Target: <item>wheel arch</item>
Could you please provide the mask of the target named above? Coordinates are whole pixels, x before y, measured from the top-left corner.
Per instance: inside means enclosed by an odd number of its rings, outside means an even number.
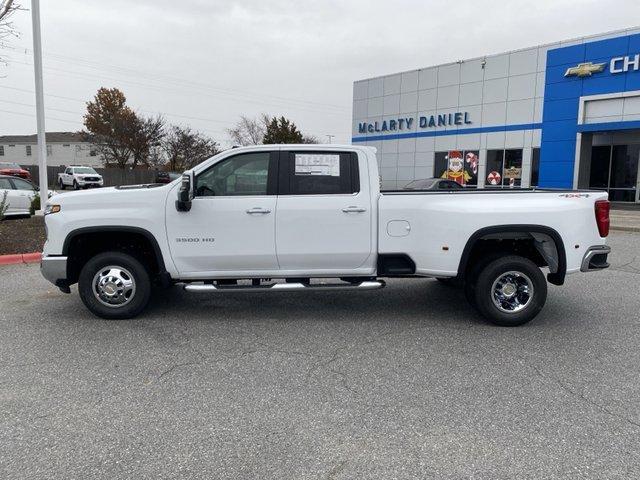
[[[103,243],[107,239],[113,239],[115,235],[123,234],[122,240],[134,238],[145,240],[151,249],[153,264],[152,266],[155,273],[163,284],[167,282],[169,278],[165,265],[164,258],[158,242],[154,235],[149,231],[140,227],[116,225],[109,225],[107,226],[83,227],[71,231],[65,238],[62,249],[62,255],[70,258],[70,260],[74,258],[74,254],[72,246],[77,245],[78,241],[82,239],[102,239]],[[74,268],[73,261],[71,261],[68,267],[68,273],[71,277],[70,280],[74,282],[79,274],[79,270],[77,264]],[[103,251],[108,251],[109,248],[105,248],[105,243],[100,246],[95,248],[94,254]],[[127,251],[121,244],[112,245],[114,250]],[[87,260],[81,255],[79,255],[80,261]]]
[[[528,240],[532,242],[541,257],[545,260],[551,271],[546,277],[549,282],[556,285],[563,285],[567,268],[566,257],[566,252],[563,240],[559,233],[551,227],[533,224],[514,224],[512,225],[498,225],[481,228],[472,234],[468,240],[463,250],[458,268],[458,276],[464,277],[469,267],[474,254],[481,245],[482,240]],[[554,249],[549,249],[545,243],[551,243]],[[546,242],[547,237],[550,241]]]

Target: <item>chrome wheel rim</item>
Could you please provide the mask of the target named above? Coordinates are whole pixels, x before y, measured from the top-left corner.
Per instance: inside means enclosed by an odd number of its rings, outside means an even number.
[[[136,290],[136,285],[133,275],[126,269],[120,266],[108,266],[101,269],[93,278],[92,287],[94,295],[99,302],[105,306],[114,308],[121,307],[129,303],[134,298]]]
[[[533,284],[530,278],[522,272],[514,271],[509,271],[500,275],[493,283],[491,291],[492,300],[495,306],[501,311],[507,313],[515,313],[521,311],[528,306],[532,299],[534,294],[534,289]]]

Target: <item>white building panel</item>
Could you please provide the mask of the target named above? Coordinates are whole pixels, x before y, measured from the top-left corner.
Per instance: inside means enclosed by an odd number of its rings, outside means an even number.
[[[437,67],[421,69],[418,74],[419,80],[419,90],[432,89],[437,88]]]
[[[483,95],[483,103],[491,103],[505,101],[507,100],[508,84],[508,80],[505,76],[505,78],[501,78],[492,80],[487,80],[484,82]]]
[[[460,65],[456,63],[457,64],[451,64],[440,66],[437,73],[438,83],[438,87],[442,87],[454,85],[458,85],[460,82]]]
[[[530,74],[526,74],[509,77],[508,82],[508,93],[507,100],[517,100],[533,98],[536,96],[536,73],[532,73]]]
[[[529,49],[517,51],[510,54],[509,61],[509,76],[514,76],[533,73],[536,73],[537,69],[538,51],[538,47]]]
[[[418,90],[418,70],[407,72],[402,73],[401,78],[401,93],[414,92]]]
[[[397,74],[384,77],[384,96],[388,95],[399,94],[401,89],[401,78],[402,78],[400,74]]]

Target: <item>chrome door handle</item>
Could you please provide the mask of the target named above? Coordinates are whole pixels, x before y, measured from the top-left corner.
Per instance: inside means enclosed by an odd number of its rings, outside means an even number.
[[[271,213],[271,210],[258,207],[254,207],[254,208],[247,210],[246,209],[246,213],[251,215],[256,214],[267,214]]]
[[[345,213],[359,213],[366,212],[366,208],[359,207],[355,206],[350,206],[345,208],[344,208],[341,210]]]

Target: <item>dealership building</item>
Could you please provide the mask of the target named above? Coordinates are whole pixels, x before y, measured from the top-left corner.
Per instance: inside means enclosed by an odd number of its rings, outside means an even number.
[[[431,177],[449,178],[467,186],[510,188],[533,186],[555,188],[589,188],[609,191],[611,200],[639,203],[640,175],[638,164],[640,153],[640,27],[408,71],[354,82],[352,143],[376,147],[383,185],[387,189],[401,188],[412,180]]]

